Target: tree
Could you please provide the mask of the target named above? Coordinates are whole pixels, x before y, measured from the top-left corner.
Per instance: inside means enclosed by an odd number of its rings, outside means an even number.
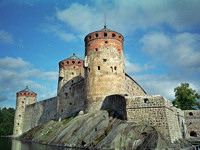
[[[174,89],[175,95],[175,100],[172,102],[174,106],[175,106],[183,110],[193,110],[200,109],[200,104],[199,99],[200,101],[200,96],[196,91],[191,88],[189,88],[189,83],[181,83],[181,86],[179,86]]]

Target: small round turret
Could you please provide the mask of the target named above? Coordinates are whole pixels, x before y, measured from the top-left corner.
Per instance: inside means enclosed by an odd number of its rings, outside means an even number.
[[[67,81],[68,83],[68,81],[76,76],[84,76],[83,61],[74,54],[72,54],[74,55],[66,59],[59,62],[59,72],[58,87],[58,92],[57,90],[58,94],[60,90]]]
[[[15,113],[14,124],[13,135],[14,137],[22,134],[23,132],[23,126],[24,116],[26,105],[28,105],[36,103],[36,100],[37,94],[33,92],[33,91],[28,88],[28,85],[25,89],[16,93],[17,98],[16,101],[16,109]]]

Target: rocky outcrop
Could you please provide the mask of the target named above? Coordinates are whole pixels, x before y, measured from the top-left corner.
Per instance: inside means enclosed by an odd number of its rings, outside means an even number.
[[[125,149],[162,149],[169,148],[169,145],[162,135],[158,132],[155,128],[145,124],[140,124],[131,122],[127,122],[119,119],[117,119],[117,115],[113,112],[108,113],[107,111],[103,110],[99,111],[96,111],[92,113],[86,114],[79,113],[79,115],[75,117],[68,118],[61,121],[55,121],[51,120],[34,128],[20,137],[21,140],[29,140],[40,143],[47,144],[62,146],[71,147],[82,147],[91,148],[93,147],[101,149],[112,149],[116,148]]]

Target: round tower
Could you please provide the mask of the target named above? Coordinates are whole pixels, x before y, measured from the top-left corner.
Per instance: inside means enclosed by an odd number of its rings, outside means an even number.
[[[33,92],[33,91],[28,88],[28,85],[25,89],[16,93],[16,106],[14,122],[13,136],[16,137],[22,134],[23,132],[24,115],[25,111],[26,105],[29,105],[37,102],[36,101],[37,94]]]
[[[85,60],[84,64],[85,70],[85,81],[86,89],[87,107],[86,111],[95,110],[99,110],[105,97],[109,95],[125,95],[125,79],[124,66],[123,43],[124,39],[121,34],[110,30],[105,27],[102,30],[96,31],[88,34],[84,39],[85,43]]]
[[[66,82],[67,82],[71,79],[77,76],[79,76],[79,75],[84,77],[83,60],[82,60],[79,58],[74,54],[72,54],[74,55],[66,59],[59,62],[59,72],[58,87],[57,92],[59,93],[60,90]]]

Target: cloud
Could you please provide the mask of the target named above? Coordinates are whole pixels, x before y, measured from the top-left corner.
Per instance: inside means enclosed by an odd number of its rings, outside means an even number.
[[[200,34],[187,33],[187,32],[172,35],[168,35],[161,32],[150,32],[152,33],[148,33],[145,35],[143,37],[140,41],[142,44],[142,49],[143,53],[147,54],[152,57],[152,59],[158,60],[158,63],[163,63],[170,66],[172,69],[177,70],[182,72],[186,75],[190,74],[196,74],[200,73],[200,44],[199,45],[200,38]]]
[[[13,44],[14,42],[14,40],[12,34],[3,30],[0,30],[0,42],[8,44]]]
[[[53,94],[56,94],[55,91],[57,83],[57,79],[58,73],[56,72],[45,72],[35,68],[33,68],[33,65],[26,61],[25,62],[22,58],[18,58],[7,57],[3,58],[0,58],[0,101],[11,101],[15,100],[15,93],[23,89],[28,85],[33,91],[38,93],[38,98],[39,100],[47,98]],[[55,88],[50,86],[55,85]]]
[[[76,36],[75,35],[71,33],[67,33],[64,29],[63,30],[61,25],[49,24],[45,24],[47,25],[43,25],[42,30],[47,33],[53,33],[54,36],[58,37],[62,40],[66,41],[67,42],[71,42],[75,40],[76,40]]]
[[[137,63],[132,63],[130,60],[130,58],[128,54],[125,54],[124,57],[125,68],[125,72],[129,74],[132,74],[140,72],[153,68],[153,66],[148,64],[149,63],[144,64],[143,66]]]
[[[105,7],[107,16],[107,20],[108,28],[112,26],[112,29],[120,32],[124,34],[133,33],[135,30],[140,29],[145,30],[153,27],[160,28],[165,24],[177,31],[190,30],[194,28],[198,29],[200,22],[200,16],[197,14],[200,14],[200,1],[193,0],[189,1],[185,0],[180,1],[176,1],[172,0],[164,1],[148,0],[150,1],[142,0],[128,0],[124,1],[118,0],[112,1],[107,1],[105,5],[103,1],[91,1],[90,5],[81,4],[77,2],[73,3],[68,7],[64,9],[57,9],[56,15],[58,20],[67,24],[74,28],[75,30],[87,33],[101,29],[104,24],[103,8]]]

